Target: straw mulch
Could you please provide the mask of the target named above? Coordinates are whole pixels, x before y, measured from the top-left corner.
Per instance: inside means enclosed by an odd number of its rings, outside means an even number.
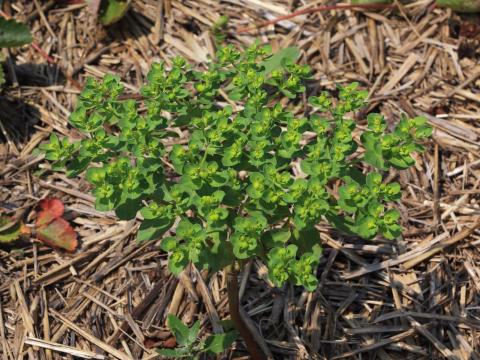
[[[241,46],[258,39],[278,49],[293,45],[302,49],[301,62],[311,65],[315,74],[314,91],[335,89],[335,84],[357,81],[370,90],[369,110],[381,111],[392,125],[403,115],[425,115],[434,127],[434,139],[411,170],[390,173],[390,179],[399,181],[404,188],[400,209],[405,230],[401,239],[390,242],[382,241],[360,242],[339,236],[326,224],[319,224],[325,251],[318,272],[321,285],[313,294],[297,288],[272,289],[260,262],[250,262],[241,276],[242,307],[274,359],[479,359],[480,301],[479,207],[480,181],[480,72],[478,44],[480,26],[475,18],[462,18],[448,10],[433,8],[428,0],[381,11],[343,10],[307,13],[254,31],[240,32],[244,28],[312,6],[322,5],[322,1],[261,0],[153,0],[133,1],[133,8],[118,25],[106,29],[97,24],[83,3],[76,1],[12,1],[5,1],[3,11],[28,24],[42,53],[31,46],[11,51],[5,68],[13,79],[13,85],[3,90],[0,97],[0,210],[6,214],[22,216],[32,224],[39,198],[58,196],[67,205],[67,215],[81,238],[81,246],[75,255],[53,250],[33,240],[0,250],[0,349],[1,359],[40,359],[83,358],[154,359],[155,348],[173,343],[165,324],[166,313],[176,313],[189,323],[199,318],[202,322],[202,335],[221,331],[228,314],[224,273],[206,274],[192,268],[177,279],[166,270],[166,255],[158,251],[158,242],[135,245],[136,222],[117,221],[112,214],[96,212],[86,182],[81,178],[70,179],[48,171],[48,164],[32,150],[53,132],[76,137],[66,123],[82,84],[87,76],[100,77],[109,72],[120,74],[129,92],[137,92],[153,62],[180,54],[199,66],[215,52],[211,29],[220,15],[229,15],[226,41]],[[226,358],[248,358],[240,340],[225,354]]]

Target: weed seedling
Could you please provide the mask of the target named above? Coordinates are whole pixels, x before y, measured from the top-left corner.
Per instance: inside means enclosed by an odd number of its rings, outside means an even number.
[[[167,326],[175,337],[178,346],[173,349],[162,349],[158,350],[158,353],[163,356],[173,359],[180,359],[197,360],[202,353],[213,354],[220,354],[230,347],[236,337],[234,332],[210,335],[206,339],[202,340],[199,338],[200,326],[200,321],[196,321],[190,329],[180,319],[169,313],[167,320]]]

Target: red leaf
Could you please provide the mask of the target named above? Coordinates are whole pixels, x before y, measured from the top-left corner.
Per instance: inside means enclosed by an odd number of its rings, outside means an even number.
[[[39,205],[42,210],[39,213],[37,217],[36,224],[37,227],[51,223],[54,219],[61,218],[64,213],[64,205],[61,200],[54,198],[48,198],[42,200]]]
[[[147,349],[158,348],[165,348],[172,349],[176,347],[177,345],[177,341],[176,343],[175,337],[171,336],[165,340],[161,340],[153,338],[147,337],[146,337],[144,341],[144,345]]]
[[[47,225],[43,225],[37,228],[37,238],[42,242],[53,247],[60,248],[72,252],[76,250],[78,245],[77,234],[68,222],[62,218],[59,218],[54,220],[54,221]]]
[[[64,205],[61,200],[53,198],[49,198],[41,201],[39,205],[41,209],[38,214],[36,221],[36,230],[38,240],[50,246],[67,250],[71,252],[75,251],[78,245],[77,234],[68,222],[62,217],[64,213]]]

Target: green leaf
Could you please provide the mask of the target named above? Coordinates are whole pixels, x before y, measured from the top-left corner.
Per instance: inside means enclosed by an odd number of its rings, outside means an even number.
[[[265,182],[265,178],[263,174],[255,172],[251,173],[249,178],[251,185],[247,186],[247,191],[248,195],[254,199],[258,199],[262,197],[265,191],[266,186]]]
[[[275,70],[279,69],[283,67],[286,61],[291,61],[293,64],[298,59],[300,55],[300,50],[296,47],[288,47],[279,51],[263,62],[260,65],[264,67],[264,74],[268,74]]]
[[[375,133],[383,133],[385,130],[387,126],[385,122],[384,118],[381,114],[373,113],[372,113],[367,116],[368,128],[374,132]]]
[[[312,106],[316,108],[321,112],[325,112],[331,109],[332,102],[331,101],[329,93],[325,91],[317,96],[312,96],[308,98],[308,103]],[[327,130],[328,130],[328,126],[325,126],[328,124],[323,123],[319,123],[320,127],[318,130],[320,130],[319,134],[321,134]],[[311,119],[314,123],[315,129],[317,129],[317,126],[315,126],[315,122],[319,119],[318,115],[313,115]]]
[[[213,187],[220,187],[225,185],[229,180],[229,176],[227,172],[225,171],[221,171],[223,172],[218,172],[215,174],[214,174],[211,176],[209,185]]]
[[[375,189],[379,188],[382,183],[382,175],[378,173],[368,173],[366,177],[366,185],[371,189]]]
[[[30,32],[27,26],[12,19],[11,20],[7,20],[3,18],[0,18],[0,48],[15,47],[24,45],[32,42],[32,37]]]
[[[189,339],[190,343],[194,343],[196,341],[199,334],[201,324],[199,320],[197,320],[192,326],[189,331]]]
[[[213,25],[211,30],[216,42],[217,46],[218,46],[225,40],[226,36],[227,36],[225,31],[224,33],[225,26],[226,27],[229,20],[229,17],[225,15],[221,15],[218,19]],[[219,61],[226,62],[230,59],[230,61],[234,59],[234,57],[232,58],[231,52],[226,53],[226,51],[224,51],[222,56],[218,56],[222,59]]]
[[[359,194],[361,189],[356,182],[349,182],[339,188],[339,193],[340,197],[338,201],[338,206],[343,210],[351,213],[355,212],[357,208],[357,205],[353,198]]]
[[[165,237],[161,242],[160,247],[163,251],[168,252],[174,251],[177,247],[178,240],[174,237]]]
[[[276,229],[269,231],[265,232],[262,236],[262,242],[267,248],[271,248],[276,246],[280,246],[287,243],[291,236],[291,234],[290,230],[280,229]]]
[[[275,247],[271,249],[268,255],[269,259],[274,263],[279,262],[284,262],[289,261],[294,259],[297,253],[298,249],[297,245],[291,244],[285,247]]]
[[[212,233],[210,232],[206,241],[209,245],[204,247],[203,248],[199,256],[198,266],[199,266],[205,269],[209,269],[214,272],[222,269],[231,264],[234,259],[232,244],[226,241],[228,237],[226,231],[217,231]]]
[[[67,177],[71,178],[75,177],[79,175],[84,171],[91,165],[92,159],[90,158],[85,158],[81,156],[77,156],[79,157],[76,157],[71,161],[67,163],[67,169],[66,173]]]
[[[386,170],[384,159],[383,160],[380,138],[375,135],[374,133],[370,132],[364,132],[361,136],[362,143],[365,147],[366,151],[364,155],[364,161],[380,170]]]
[[[391,209],[386,212],[385,213],[382,220],[380,224],[380,229],[383,235],[388,239],[394,239],[401,235],[402,227],[398,223],[400,217],[400,213],[395,209]]]
[[[147,206],[140,209],[140,213],[142,217],[146,220],[152,220],[161,217],[162,211],[163,213],[162,208],[163,206],[155,202],[152,202]]]
[[[219,354],[228,349],[237,338],[237,334],[234,332],[229,333],[217,334],[209,336],[205,341],[205,350],[211,353]]]
[[[383,212],[384,211],[384,207],[383,204],[378,203],[378,202],[374,200],[368,203],[367,210],[368,214],[377,219],[378,219]]]
[[[424,125],[422,125],[418,126],[415,132],[415,134],[416,138],[421,139],[427,138],[431,136],[433,132],[433,128],[430,125],[426,124]]]
[[[21,234],[26,232],[27,228],[25,227],[21,221],[17,221],[7,216],[0,216],[0,243],[10,243],[15,241],[20,238]]]
[[[392,240],[396,238],[401,235],[402,231],[403,230],[401,226],[397,224],[394,224],[386,226],[386,225],[381,226],[381,231],[385,238]]]
[[[142,203],[141,198],[134,199],[128,198],[125,201],[118,205],[116,209],[115,208],[115,213],[121,221],[122,220],[129,220],[135,218],[137,213],[140,209],[142,207]]]
[[[385,188],[384,196],[386,200],[391,201],[393,201],[400,200],[401,196],[401,188],[399,183],[394,182],[387,185]]]
[[[311,252],[315,245],[320,245],[321,241],[319,232],[316,228],[312,227],[313,228],[308,228],[300,231],[296,230],[294,232],[295,243],[298,248],[298,253],[301,254],[308,252]]]
[[[118,188],[111,184],[107,183],[103,183],[98,187],[94,188],[93,192],[96,198],[95,204],[95,208],[100,211],[109,211],[114,209],[119,202],[121,197],[121,193]]]
[[[86,173],[86,180],[92,184],[97,186],[101,184],[105,181],[106,174],[106,170],[107,169],[103,168],[92,167],[88,169]]]
[[[192,224],[189,219],[185,218],[182,218],[178,224],[176,229],[176,233],[178,237],[183,238],[189,238],[194,234],[200,230],[201,230],[201,227],[197,224]]]
[[[399,169],[406,169],[411,166],[415,164],[415,160],[409,154],[414,151],[416,146],[412,143],[398,147],[392,148],[392,155],[389,160],[391,164],[395,167]]]
[[[195,342],[196,336],[192,339],[188,326],[183,323],[179,318],[172,314],[168,314],[167,319],[167,325],[174,335],[177,342],[180,346],[189,346]]]
[[[173,225],[173,221],[168,218],[159,218],[155,219],[149,220],[144,220],[140,226],[139,230],[137,234],[137,241],[142,242],[159,238]]]
[[[314,291],[318,284],[318,280],[316,276],[316,269],[319,263],[322,250],[321,249],[320,245],[316,244],[312,251],[304,254],[296,261],[294,263],[291,268],[296,285],[300,285],[305,287],[309,291]]]
[[[378,230],[378,220],[371,216],[367,215],[362,215],[364,216],[359,216],[355,223],[355,230],[357,234],[366,239],[368,239],[373,238],[376,234]]]
[[[267,257],[268,259],[268,266],[269,270],[268,277],[273,281],[276,286],[282,286],[290,277],[291,266],[295,264],[295,258],[298,250],[297,245],[291,244],[287,246],[275,247],[270,250]]]
[[[183,271],[189,262],[189,260],[186,254],[186,251],[182,248],[178,249],[176,249],[169,257],[168,267],[171,273],[177,276]]]
[[[127,12],[131,2],[131,0],[102,0],[99,11],[99,21],[104,25],[110,25],[120,20]]]
[[[183,347],[184,348],[167,349],[169,348],[161,349],[157,349],[156,352],[162,356],[174,359],[188,357],[191,353],[190,349]]]
[[[307,278],[302,281],[301,285],[303,285],[306,289],[307,291],[311,292],[315,291],[318,285],[318,279],[312,274],[310,274]]]
[[[255,237],[235,232],[233,236],[231,237],[231,241],[233,245],[233,252],[236,258],[241,259],[248,259],[258,252],[257,251],[258,246],[257,241]]]
[[[325,216],[330,223],[337,229],[345,233],[350,235],[355,234],[355,230],[354,223],[351,217],[347,216],[340,216],[332,212],[328,212]]]

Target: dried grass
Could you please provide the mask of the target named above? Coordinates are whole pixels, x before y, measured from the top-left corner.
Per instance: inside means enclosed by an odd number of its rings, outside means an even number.
[[[434,9],[425,0],[380,11],[344,10],[308,13],[246,33],[237,30],[324,3],[320,1],[198,0],[138,0],[123,22],[106,30],[97,24],[84,5],[72,1],[6,1],[3,11],[29,23],[36,42],[56,63],[49,66],[40,52],[29,46],[10,51],[9,68],[14,70],[13,86],[3,91],[0,97],[0,210],[32,220],[38,199],[48,196],[59,196],[67,206],[68,214],[83,242],[79,251],[71,256],[29,241],[14,251],[0,250],[0,353],[3,359],[38,359],[83,358],[154,359],[154,348],[172,340],[164,325],[167,312],[177,313],[188,323],[200,318],[203,333],[222,332],[222,320],[228,317],[224,273],[209,275],[191,268],[178,279],[171,276],[166,269],[166,255],[158,251],[158,241],[137,247],[134,240],[138,222],[117,221],[113,214],[96,212],[86,181],[52,174],[41,156],[33,155],[32,150],[53,131],[76,138],[80,135],[67,126],[67,119],[86,75],[100,77],[109,72],[120,74],[128,91],[137,92],[152,62],[180,54],[199,66],[214,53],[215,46],[210,29],[221,14],[230,16],[227,41],[243,47],[258,38],[278,49],[294,44],[302,49],[301,62],[310,64],[315,72],[310,91],[335,90],[335,84],[357,81],[370,90],[368,111],[380,110],[392,125],[403,115],[426,115],[435,129],[432,145],[411,170],[391,172],[390,179],[400,181],[405,191],[399,207],[405,231],[401,240],[362,242],[343,237],[325,224],[319,224],[325,252],[318,273],[321,285],[313,294],[291,287],[275,290],[266,278],[264,265],[257,261],[246,266],[240,285],[244,311],[276,359],[427,359],[442,358],[463,360],[479,359],[480,301],[479,207],[480,183],[480,116],[478,28],[446,10]],[[227,357],[240,359],[244,349],[239,341]]]

